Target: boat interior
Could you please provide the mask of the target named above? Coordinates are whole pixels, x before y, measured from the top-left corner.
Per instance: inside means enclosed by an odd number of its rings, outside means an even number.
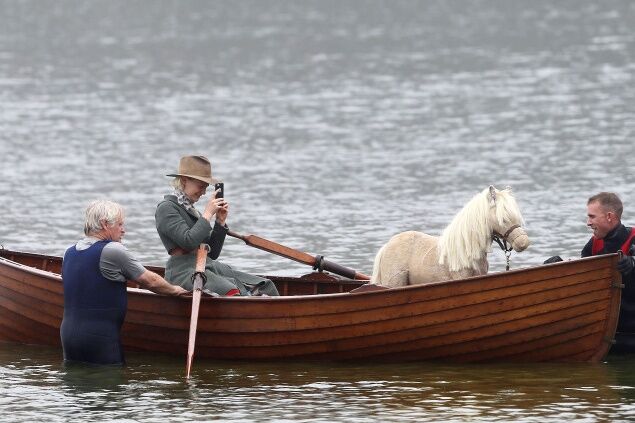
[[[314,271],[298,277],[280,276],[265,276],[275,283],[281,295],[286,296],[328,294],[348,292],[364,286],[363,290],[371,290],[375,287],[371,287],[362,281],[347,279],[331,273]],[[16,251],[0,248],[0,257],[17,263],[25,266],[49,272],[60,275],[62,267],[62,257]],[[164,268],[155,266],[146,266],[146,268],[159,274],[164,277]],[[138,288],[138,285],[133,282],[129,281],[128,286]]]

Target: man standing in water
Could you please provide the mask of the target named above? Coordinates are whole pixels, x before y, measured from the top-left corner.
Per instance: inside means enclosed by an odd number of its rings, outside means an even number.
[[[612,253],[622,250],[624,256],[618,263],[617,267],[622,275],[624,287],[622,291],[619,321],[616,336],[616,350],[635,350],[635,256],[635,228],[627,227],[621,223],[621,217],[623,210],[622,202],[616,194],[608,192],[601,192],[587,199],[587,226],[593,230],[593,236],[584,247],[581,253],[581,257]]]
[[[162,295],[184,295],[189,292],[179,286],[171,284],[157,274],[146,269],[120,242],[124,234],[124,211],[120,205],[111,201],[101,200],[92,203],[86,208],[84,230],[86,237],[66,250],[63,261],[62,275],[64,291],[64,315],[60,331],[65,361],[73,361],[97,364],[108,364],[123,365],[125,361],[120,338],[120,330],[124,320],[127,308],[127,280],[135,281],[142,287]]]

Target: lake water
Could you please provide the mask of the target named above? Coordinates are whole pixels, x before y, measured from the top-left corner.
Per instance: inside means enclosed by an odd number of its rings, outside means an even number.
[[[549,256],[576,257],[591,234],[585,226],[586,198],[602,190],[618,192],[625,204],[624,223],[635,224],[635,179],[631,158],[635,150],[635,3],[628,1],[335,1],[67,1],[0,1],[0,243],[8,248],[58,255],[81,236],[83,210],[89,199],[110,198],[123,204],[127,212],[126,245],[147,264],[163,265],[167,257],[154,228],[154,208],[165,193],[182,154],[204,154],[212,159],[214,175],[222,179],[231,208],[228,224],[238,233],[252,233],[370,274],[375,251],[395,233],[412,229],[437,235],[468,200],[490,184],[513,187],[533,243],[527,251],[512,255],[512,268],[536,265]],[[182,359],[131,354],[124,370],[65,369],[58,350],[2,344],[0,348],[0,411],[6,420],[158,420],[351,421],[624,421],[635,418],[635,366],[627,356],[598,365],[522,365],[452,366],[422,363],[402,365],[268,364],[196,362],[192,383],[184,383]],[[250,248],[237,239],[227,239],[221,260],[252,273],[297,275],[311,271],[306,266]],[[490,256],[491,271],[504,271],[504,254],[495,249]]]

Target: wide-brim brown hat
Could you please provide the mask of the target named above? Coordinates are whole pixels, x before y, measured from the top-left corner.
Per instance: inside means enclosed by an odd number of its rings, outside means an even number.
[[[212,177],[210,160],[203,156],[185,156],[180,159],[178,170],[178,173],[165,175],[174,177],[181,176],[192,178],[210,184],[217,182],[217,180]]]

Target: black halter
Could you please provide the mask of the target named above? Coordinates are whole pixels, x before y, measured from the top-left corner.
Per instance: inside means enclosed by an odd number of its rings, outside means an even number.
[[[492,236],[492,240],[495,241],[504,252],[506,257],[506,270],[510,270],[510,256],[513,249],[511,243],[508,243],[507,239],[509,236],[515,229],[520,228],[520,225],[516,224],[511,226],[504,235],[499,234],[498,232],[494,231]]]
[[[510,245],[507,240],[512,231],[520,227],[521,226],[517,224],[512,226],[508,229],[504,235],[502,235],[495,231],[493,233],[492,240],[496,242],[504,252],[510,252],[514,248]]]

